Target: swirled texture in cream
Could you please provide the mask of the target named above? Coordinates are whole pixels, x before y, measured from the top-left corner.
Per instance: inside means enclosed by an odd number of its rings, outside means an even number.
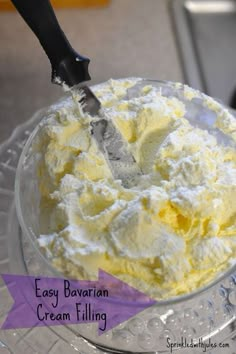
[[[102,103],[106,114],[114,123],[121,133],[142,170],[143,174],[136,186],[130,189],[124,188],[119,180],[114,180],[106,160],[98,148],[91,134],[90,122],[93,118],[83,113],[75,95],[60,105],[46,120],[37,145],[41,158],[38,169],[40,185],[41,201],[42,231],[38,241],[41,247],[45,250],[55,266],[66,275],[73,278],[96,279],[99,267],[158,299],[167,298],[192,291],[214,279],[217,275],[235,262],[236,238],[235,218],[236,214],[236,158],[235,145],[220,144],[216,135],[189,120],[191,104],[199,96],[198,92],[186,87],[184,89],[185,102],[171,95],[166,97],[160,89],[150,84],[140,89],[137,97],[129,97],[129,91],[140,79],[125,79],[123,80],[111,80],[95,87],[94,91]],[[236,126],[236,118],[213,100],[205,96],[204,105],[213,111],[215,118],[213,124],[218,132],[230,141],[235,142]],[[195,119],[200,121],[204,120],[200,113]]]

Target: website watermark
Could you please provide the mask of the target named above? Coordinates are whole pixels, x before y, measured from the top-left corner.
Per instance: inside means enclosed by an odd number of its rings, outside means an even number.
[[[199,349],[203,351],[201,352],[205,352],[210,349],[222,348],[220,349],[228,348],[230,347],[229,343],[225,342],[214,342],[210,337],[207,341],[203,341],[202,337],[197,340],[192,340],[194,339],[189,340],[185,337],[181,337],[180,341],[172,342],[171,338],[167,337],[167,342],[166,346],[169,350],[170,348],[170,353],[171,353],[177,349],[185,349],[189,348],[194,349]]]

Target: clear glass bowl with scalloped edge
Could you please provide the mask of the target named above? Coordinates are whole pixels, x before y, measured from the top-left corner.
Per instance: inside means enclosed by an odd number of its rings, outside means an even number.
[[[74,325],[72,331],[93,347],[102,350],[117,353],[145,353],[170,352],[170,343],[180,343],[182,338],[186,338],[187,342],[194,341],[198,342],[200,337],[205,342],[211,337],[218,341],[232,335],[236,328],[235,320],[236,316],[236,265],[229,269],[205,286],[191,293],[158,302],[130,319],[99,337],[96,323]],[[69,104],[70,97],[64,97],[48,109],[39,111],[37,119],[40,123],[36,127],[25,145],[18,165],[15,184],[15,196],[17,213],[22,232],[30,241],[35,253],[35,261],[39,265],[38,269],[47,269],[47,275],[58,276],[64,276],[52,266],[51,260],[39,247],[37,239],[40,234],[40,194],[38,186],[37,165],[41,155],[34,152],[33,145],[44,123],[44,118],[59,108]],[[140,88],[150,84],[160,89],[163,95],[169,97],[173,96],[183,101],[187,108],[187,117],[191,123],[202,129],[206,129],[215,135],[220,144],[231,144],[222,133],[213,127],[215,112],[205,108],[203,113],[203,101],[207,96],[199,92],[197,97],[193,99],[186,99],[184,92],[184,85],[170,82],[142,79],[135,87],[129,90],[129,97],[136,97],[139,93]],[[228,110],[220,103],[215,101],[219,110]],[[138,305],[133,299],[128,305],[134,307]],[[112,300],[113,306],[120,306],[119,301]],[[200,110],[202,119],[198,119]]]

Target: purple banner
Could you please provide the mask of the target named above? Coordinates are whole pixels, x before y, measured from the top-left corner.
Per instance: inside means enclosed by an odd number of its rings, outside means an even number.
[[[101,334],[113,328],[147,308],[155,304],[157,302],[141,292],[107,273],[99,269],[99,277],[97,281],[73,280],[58,278],[41,277],[4,274],[2,276],[13,299],[14,303],[1,329],[25,328],[29,328],[37,326],[46,326],[98,322],[98,333]]]

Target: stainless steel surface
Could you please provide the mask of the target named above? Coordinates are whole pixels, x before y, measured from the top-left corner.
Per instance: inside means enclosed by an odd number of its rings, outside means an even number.
[[[97,118],[94,122],[91,122],[92,129],[92,133],[100,150],[103,154],[107,161],[114,177],[121,180],[124,187],[131,187],[135,182],[138,176],[142,174],[142,173],[132,154],[129,152],[128,147],[121,134],[116,128],[111,119],[108,118],[102,108],[100,102],[89,87],[84,85],[80,86],[82,93],[81,103],[84,111]]]
[[[129,152],[128,147],[123,138],[121,134],[116,128],[110,119],[107,119],[106,117],[92,123],[94,137],[100,149],[103,153],[110,166],[111,171],[114,177],[121,180],[124,187],[130,188],[134,184],[136,180],[142,173],[139,167],[131,153]]]
[[[101,103],[100,102],[89,87],[85,85],[81,85],[83,86],[80,86],[81,93],[81,97],[80,102],[83,108],[83,111],[88,113],[92,116],[95,116],[99,114],[99,111],[101,107]]]
[[[172,6],[177,37],[184,71],[186,80],[189,85],[202,91],[211,96],[219,98],[226,104],[230,104],[234,90],[236,86],[236,0],[172,0]]]

